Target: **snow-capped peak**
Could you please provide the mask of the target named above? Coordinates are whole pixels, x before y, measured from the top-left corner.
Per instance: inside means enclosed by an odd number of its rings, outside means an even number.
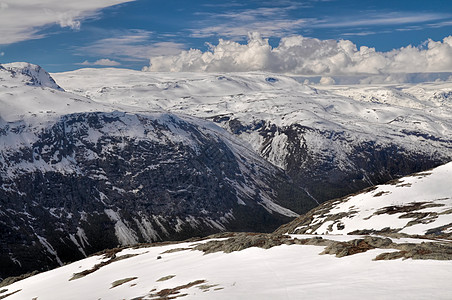
[[[25,62],[15,62],[13,63],[5,64],[1,65],[2,69],[5,69],[11,72],[12,77],[23,77],[22,80],[24,82],[28,85],[46,87],[58,90],[63,90],[55,81],[49,74],[49,73],[39,66]]]

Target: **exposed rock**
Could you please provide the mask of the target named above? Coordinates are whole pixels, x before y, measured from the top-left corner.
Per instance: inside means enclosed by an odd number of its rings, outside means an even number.
[[[396,252],[384,253],[377,256],[374,260],[387,260],[403,258],[404,259],[410,258],[413,259],[423,259],[446,260],[452,260],[452,242],[443,243],[439,242],[423,242],[419,244],[394,244],[390,247],[401,251]]]
[[[392,240],[388,238],[382,238],[376,237],[368,236],[363,239],[357,239],[347,242],[334,242],[329,245],[321,254],[332,254],[337,256],[335,257],[342,257],[359,253],[365,252],[368,250],[378,248],[387,248],[393,246]]]
[[[186,294],[181,294],[180,291],[194,286],[198,286],[206,282],[206,280],[197,280],[192,282],[172,288],[165,289],[155,292],[149,294],[149,297],[156,300],[162,300],[173,299],[186,296]]]
[[[128,255],[124,255],[117,257],[115,256],[117,255],[112,256],[110,259],[97,264],[90,269],[84,270],[80,272],[74,273],[72,277],[68,280],[70,281],[82,278],[88,275],[97,271],[103,267],[117,261],[123,260],[132,257],[137,256],[134,254],[126,254]]]
[[[206,242],[194,247],[194,250],[202,251],[206,254],[217,252],[221,252],[230,253],[236,251],[240,251],[252,247],[257,247],[266,249],[283,244],[292,244],[294,243],[290,237],[282,235],[267,234],[257,233],[236,233],[231,237],[226,240],[216,241],[210,241]]]
[[[118,280],[117,280],[113,282],[112,283],[111,289],[126,283],[136,279],[139,277],[128,277],[130,278],[126,278]]]

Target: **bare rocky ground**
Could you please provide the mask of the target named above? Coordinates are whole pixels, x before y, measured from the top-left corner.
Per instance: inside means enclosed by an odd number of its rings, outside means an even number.
[[[388,249],[397,250],[379,255],[374,259],[379,260],[384,260],[402,258],[443,260],[452,260],[452,240],[439,239],[416,243],[395,243],[389,236],[397,236],[390,234],[386,237],[366,235],[361,238],[343,242],[331,240],[326,237],[292,237],[288,235],[277,234],[236,233],[222,234],[218,236],[231,235],[227,240],[217,241],[211,241],[198,245],[193,249],[202,251],[206,253],[212,253],[220,251],[227,253],[243,250],[250,247],[258,247],[266,249],[281,245],[312,245],[326,247],[322,254],[330,254],[338,257],[342,257],[364,252],[371,249]]]

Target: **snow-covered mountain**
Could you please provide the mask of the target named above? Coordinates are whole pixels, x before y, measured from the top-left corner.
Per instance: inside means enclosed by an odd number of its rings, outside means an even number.
[[[144,109],[160,109],[170,112],[182,113],[213,121],[238,137],[271,163],[285,169],[298,185],[319,202],[346,195],[372,185],[382,183],[401,176],[428,169],[452,160],[452,105],[450,99],[452,92],[452,82],[433,83],[414,85],[378,85],[310,87],[286,76],[263,73],[200,74],[184,73],[154,73],[115,69],[83,69],[71,72],[54,74],[57,82],[67,90],[102,103],[122,103]]]
[[[196,239],[178,243],[143,245],[131,248],[116,248],[53,270],[18,281],[10,278],[0,289],[0,295],[10,299],[163,299],[182,297],[186,299],[426,299],[449,299],[452,292],[452,230],[452,195],[450,187],[452,183],[452,162],[432,170],[416,174],[347,198],[326,202],[306,215],[270,234],[246,233],[222,233],[202,240]]]
[[[380,234],[395,233],[399,234],[438,236],[452,240],[452,162],[431,170],[419,173],[370,188],[363,192],[350,196],[325,202],[308,213],[281,227],[276,232],[281,233],[300,234]]]
[[[401,175],[423,170],[451,160],[452,132],[450,93],[452,89],[447,83],[425,86],[392,87],[370,86],[361,89],[308,87],[287,76],[258,73],[223,74],[152,73],[115,69],[87,69],[54,75],[58,83],[40,67],[24,63],[16,63],[0,66],[0,233],[0,277],[51,268],[109,247],[155,241],[180,239],[223,231],[270,231],[322,202]],[[369,94],[381,95],[374,99]]]
[[[280,169],[268,163],[231,134],[209,121],[159,110],[152,110],[117,104],[99,103],[84,97],[68,93],[59,87],[48,74],[37,66],[26,64],[13,64],[0,67],[0,246],[0,277],[18,274],[37,269],[44,270],[106,248],[143,242],[180,239],[228,230],[270,231],[294,217],[314,207],[316,203],[303,191],[293,186],[289,177]]]
[[[19,80],[23,82],[28,85],[43,87],[47,87],[58,90],[63,90],[55,82],[53,78],[43,69],[39,66],[24,62],[15,62],[17,63],[12,63],[0,65],[0,68],[10,71],[10,76]]]

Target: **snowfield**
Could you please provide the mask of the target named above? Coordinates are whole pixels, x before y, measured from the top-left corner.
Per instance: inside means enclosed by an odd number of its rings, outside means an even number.
[[[166,299],[163,295],[178,296],[182,299],[374,299],[449,299],[452,292],[452,261],[412,260],[374,261],[375,256],[387,250],[372,250],[362,253],[340,258],[329,255],[319,255],[323,247],[308,245],[282,245],[269,249],[251,248],[227,254],[220,252],[205,255],[199,251],[190,249],[195,243],[181,243],[175,245],[123,250],[116,254],[116,258],[132,256],[109,264],[90,274],[80,278],[71,280],[75,273],[90,269],[96,264],[108,260],[103,256],[94,256],[32,277],[2,288],[0,296],[15,293],[5,299],[46,299]],[[179,249],[175,252],[167,252],[169,249]],[[123,284],[117,285],[122,280]]]

